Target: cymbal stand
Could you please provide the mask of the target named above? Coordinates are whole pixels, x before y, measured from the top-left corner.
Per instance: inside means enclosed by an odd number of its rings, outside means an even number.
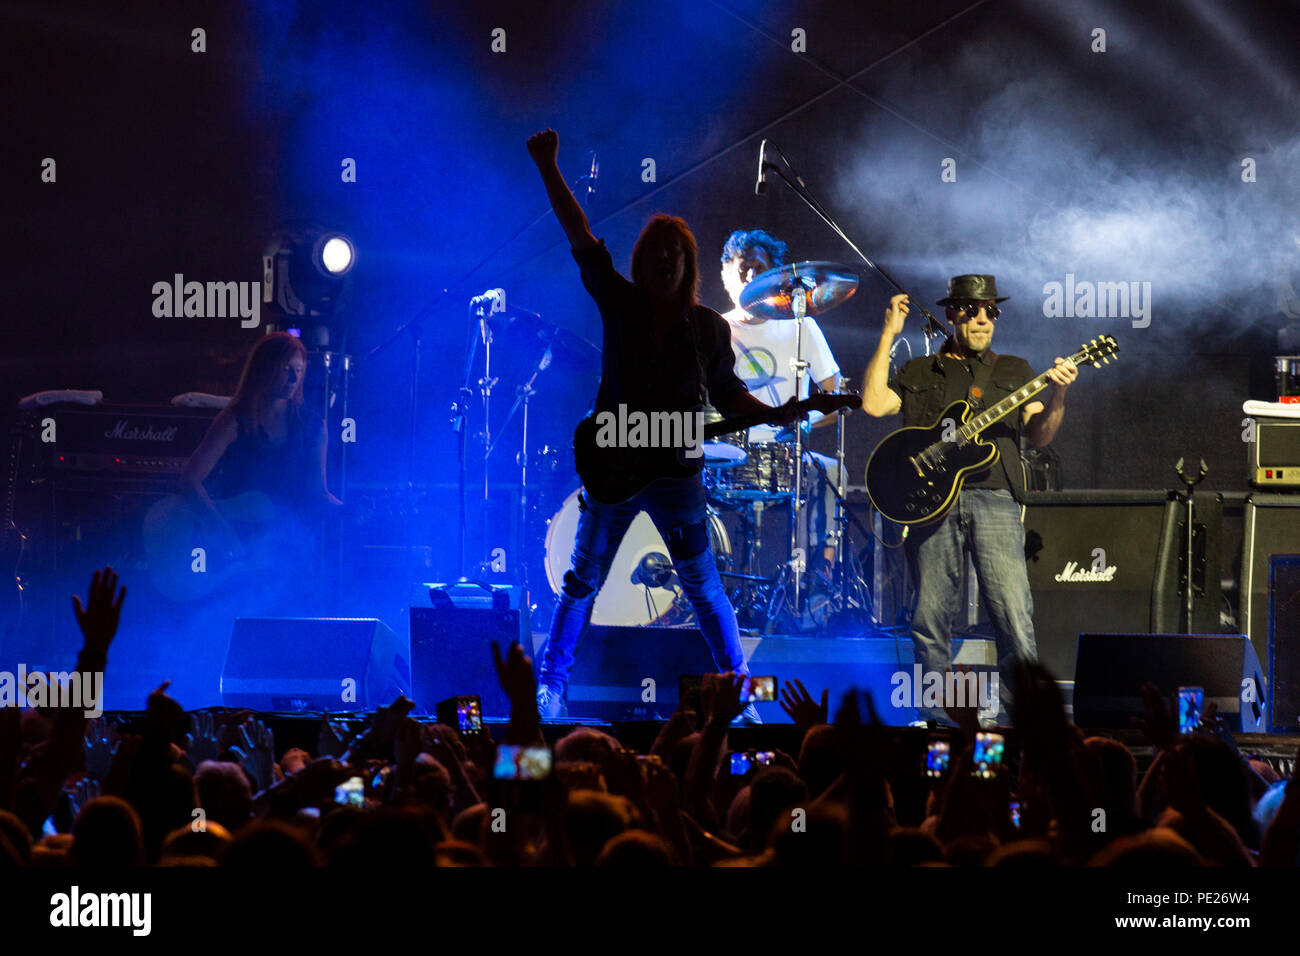
[[[802,422],[796,422],[794,430],[795,458],[794,486],[790,512],[789,535],[790,566],[793,576],[793,590],[790,610],[797,619],[801,612],[801,581],[807,558],[798,548],[798,535],[804,510],[803,491],[803,433]],[[794,374],[794,397],[796,401],[800,399],[804,377],[808,373],[809,363],[803,358],[803,325],[807,307],[807,289],[797,276],[791,295],[795,321],[796,341],[795,356],[791,363]]]

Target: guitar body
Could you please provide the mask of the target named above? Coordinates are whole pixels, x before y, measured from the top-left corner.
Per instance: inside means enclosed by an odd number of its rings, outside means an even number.
[[[143,526],[143,541],[152,581],[160,592],[175,601],[190,601],[212,594],[233,578],[246,572],[268,570],[272,564],[273,548],[252,545],[286,517],[262,492],[250,491],[232,498],[214,501],[214,507],[238,534],[234,538],[223,530],[206,527],[182,495],[170,495],[154,503],[145,515]],[[196,555],[194,550],[202,548],[202,555]]]
[[[956,500],[966,475],[988,467],[997,461],[999,454],[995,444],[978,438],[968,441],[952,434],[952,425],[946,426],[951,440],[944,441],[945,421],[955,422],[959,426],[969,420],[972,410],[966,401],[958,401],[947,406],[934,425],[906,427],[891,433],[874,450],[867,464],[866,485],[871,502],[883,516],[899,524],[923,524],[939,520]]]
[[[687,455],[685,447],[661,444],[657,447],[631,447],[617,443],[618,431],[624,431],[622,418],[616,431],[612,426],[613,419],[607,419],[605,429],[601,428],[597,420],[602,415],[614,416],[614,412],[600,412],[587,416],[575,429],[573,445],[576,470],[589,497],[603,504],[616,504],[630,499],[653,481],[664,478],[688,478],[700,473],[704,462],[701,445],[696,444],[694,457]],[[780,420],[792,412],[802,415],[811,410],[824,414],[861,407],[861,397],[855,393],[824,393],[764,411],[708,423],[691,432],[697,442],[708,441],[721,435]],[[697,409],[672,415],[704,415],[703,408]],[[645,430],[646,437],[656,432],[656,427]],[[661,439],[665,432],[659,427],[658,433]],[[643,413],[631,412],[628,417]]]
[[[700,472],[703,462],[702,456],[693,460],[683,457],[681,449],[665,448],[602,447],[597,440],[598,426],[592,414],[580,422],[574,432],[573,447],[576,470],[588,495],[602,504],[614,504],[630,499],[652,481],[661,478],[688,478]]]

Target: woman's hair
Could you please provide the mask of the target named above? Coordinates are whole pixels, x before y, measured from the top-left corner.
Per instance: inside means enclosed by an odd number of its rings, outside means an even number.
[[[274,332],[266,335],[255,344],[247,359],[235,394],[227,407],[228,412],[245,423],[259,422],[272,397],[271,392],[279,369],[296,355],[300,356],[306,361],[307,351],[300,339],[285,332]],[[292,409],[300,408],[303,400],[303,379],[299,378],[294,394],[288,401]]]
[[[696,240],[687,223],[681,218],[664,214],[657,214],[649,220],[635,243],[632,256],[632,282],[639,287],[643,285],[644,271],[642,265],[642,253],[648,240],[663,233],[673,234],[680,240],[685,258],[685,273],[680,293],[680,303],[683,308],[697,305],[700,279],[697,258],[698,248]]]

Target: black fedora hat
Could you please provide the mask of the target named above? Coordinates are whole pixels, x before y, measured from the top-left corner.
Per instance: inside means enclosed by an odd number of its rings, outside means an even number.
[[[1004,301],[1010,297],[998,297],[994,275],[968,274],[953,277],[948,280],[948,296],[937,301],[937,305],[946,306],[958,301],[973,300],[993,300],[997,302]]]

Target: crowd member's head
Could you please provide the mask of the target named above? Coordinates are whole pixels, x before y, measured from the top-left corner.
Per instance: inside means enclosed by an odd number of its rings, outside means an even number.
[[[27,866],[31,861],[33,841],[30,834],[18,816],[6,810],[0,810],[0,834],[12,852],[15,865]]]
[[[1152,828],[1137,834],[1117,839],[1109,844],[1089,861],[1088,866],[1139,869],[1160,869],[1194,867],[1204,866],[1204,861],[1193,847],[1174,831],[1163,828]]]
[[[449,771],[434,758],[422,752],[417,759],[415,767],[415,792],[418,802],[434,810],[443,821],[449,821],[455,792]]]
[[[741,848],[750,853],[764,849],[768,837],[778,825],[788,827],[793,826],[794,818],[789,811],[796,807],[806,812],[809,801],[807,788],[797,775],[784,767],[769,766],[757,774],[749,786],[749,810],[747,824],[742,833],[737,834]]]
[[[895,830],[890,834],[888,859],[890,867],[903,868],[930,863],[945,862],[943,847],[939,843],[932,835],[917,828],[904,827]]]
[[[366,813],[356,820],[356,825],[340,840],[328,862],[332,866],[347,867],[365,872],[377,872],[386,866],[396,866],[403,869],[420,870],[436,865],[433,849],[434,842],[442,842],[441,826],[428,819],[431,814],[405,808],[381,808]]]
[[[672,858],[668,847],[658,835],[639,830],[628,830],[614,837],[607,842],[601,851],[596,863],[596,867],[622,869],[645,870],[666,868],[672,866]]]
[[[773,852],[772,864],[777,867],[824,870],[842,867],[850,862],[848,852],[851,842],[849,815],[845,808],[836,803],[822,803],[809,808],[804,824],[802,833],[778,820],[774,825],[768,840]]]
[[[721,258],[722,268],[721,275],[724,286],[735,306],[739,309],[741,292],[754,277],[773,268],[783,265],[787,247],[785,243],[760,229],[733,231],[724,244]]]
[[[221,823],[214,821],[208,821],[197,831],[192,825],[178,828],[169,833],[163,842],[160,854],[160,862],[173,858],[183,858],[205,857],[218,862],[233,840],[231,833]]]
[[[810,797],[816,798],[826,791],[844,771],[842,753],[835,737],[835,728],[828,724],[820,724],[809,729],[803,740],[797,763],[799,774],[807,786]]]
[[[71,860],[75,866],[93,868],[121,868],[141,865],[144,861],[144,845],[141,821],[133,807],[125,801],[116,797],[109,796],[93,799],[80,811],[74,824]]]
[[[699,281],[696,240],[687,223],[679,217],[657,214],[649,221],[637,240],[633,251],[632,276],[634,284],[648,294],[652,300],[678,310],[697,304]]]
[[[1219,738],[1198,734],[1180,738],[1166,753],[1161,782],[1163,801],[1166,805],[1179,806],[1185,801],[1203,804],[1228,821],[1247,848],[1259,848],[1258,833],[1253,816],[1248,778],[1237,755],[1228,744]]]
[[[253,797],[246,774],[238,764],[226,762],[205,761],[198,766],[194,777],[200,803],[209,819],[221,824],[233,833],[249,821],[253,808]]]
[[[1141,828],[1138,816],[1137,793],[1137,763],[1132,753],[1119,741],[1103,737],[1089,737],[1084,742],[1085,749],[1092,762],[1092,768],[1096,776],[1096,791],[1101,801],[1100,805],[1106,812],[1107,827],[1105,832],[1112,838],[1134,832]]]
[[[987,857],[985,865],[989,867],[1010,868],[1029,868],[1033,869],[1050,868],[1059,868],[1060,864],[1047,840],[1023,839],[999,847]]]
[[[594,866],[604,846],[615,837],[629,829],[636,821],[636,815],[630,803],[626,798],[590,790],[576,790],[569,793],[564,814],[564,824],[574,865],[581,867]]]
[[[490,862],[481,849],[475,845],[452,839],[445,841],[434,847],[435,864],[440,867],[482,867],[489,866]]]
[[[273,870],[296,869],[318,866],[320,862],[317,853],[310,845],[305,835],[294,827],[278,821],[260,821],[248,825],[239,832],[224,855],[221,864],[224,868],[242,869],[254,872],[265,872]]]
[[[953,840],[944,849],[944,858],[949,864],[959,867],[981,867],[997,848],[997,844],[988,836],[976,835],[968,835]]]
[[[601,767],[615,753],[622,749],[618,741],[611,735],[590,727],[577,727],[557,742],[554,749],[554,762],[588,762]]]

